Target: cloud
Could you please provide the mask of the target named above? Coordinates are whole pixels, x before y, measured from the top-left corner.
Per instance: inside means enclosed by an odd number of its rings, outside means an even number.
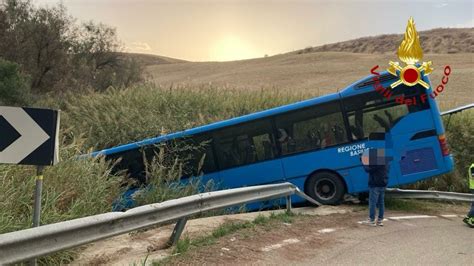
[[[152,51],[152,49],[150,45],[148,43],[144,42],[134,42],[129,46],[127,47],[127,51],[128,50],[132,52],[148,52]]]
[[[447,3],[438,3],[434,5],[436,9],[437,8],[442,8],[447,6],[449,4]]]

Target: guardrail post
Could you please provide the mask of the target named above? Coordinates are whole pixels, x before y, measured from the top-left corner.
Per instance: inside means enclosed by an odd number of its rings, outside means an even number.
[[[170,247],[174,245],[178,242],[181,235],[183,231],[186,224],[188,218],[186,217],[184,217],[179,219],[175,226],[172,234],[167,244],[168,247]]]
[[[286,202],[287,212],[291,212],[291,203],[292,205],[291,199],[291,195],[287,195],[289,196],[286,196]]]

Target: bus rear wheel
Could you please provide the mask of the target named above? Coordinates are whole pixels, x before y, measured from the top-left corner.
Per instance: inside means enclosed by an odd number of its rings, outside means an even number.
[[[321,203],[327,205],[335,205],[339,204],[342,200],[345,192],[345,187],[343,182],[339,176],[333,173],[329,172],[320,172],[314,174],[310,176],[308,181],[306,185],[306,193],[311,197]]]

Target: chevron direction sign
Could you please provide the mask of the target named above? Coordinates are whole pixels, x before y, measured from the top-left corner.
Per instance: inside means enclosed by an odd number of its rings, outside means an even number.
[[[0,163],[47,166],[45,165],[55,165],[58,161],[58,141],[59,119],[59,111],[55,110],[31,108],[24,108],[0,106]]]

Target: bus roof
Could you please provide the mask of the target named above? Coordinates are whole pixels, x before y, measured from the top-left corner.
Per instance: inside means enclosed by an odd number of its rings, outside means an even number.
[[[186,136],[198,134],[238,124],[250,121],[273,116],[279,114],[312,106],[318,104],[338,99],[341,97],[346,97],[365,92],[370,85],[370,81],[374,75],[370,75],[348,86],[340,92],[317,97],[265,110],[213,123],[169,134],[146,139],[136,142],[121,145],[110,148],[97,151],[90,154],[89,156],[108,155],[139,148],[144,146],[151,145],[168,140]],[[383,72],[380,76],[386,76],[387,72]],[[365,86],[364,82],[369,84]],[[381,81],[382,85],[385,81]]]

